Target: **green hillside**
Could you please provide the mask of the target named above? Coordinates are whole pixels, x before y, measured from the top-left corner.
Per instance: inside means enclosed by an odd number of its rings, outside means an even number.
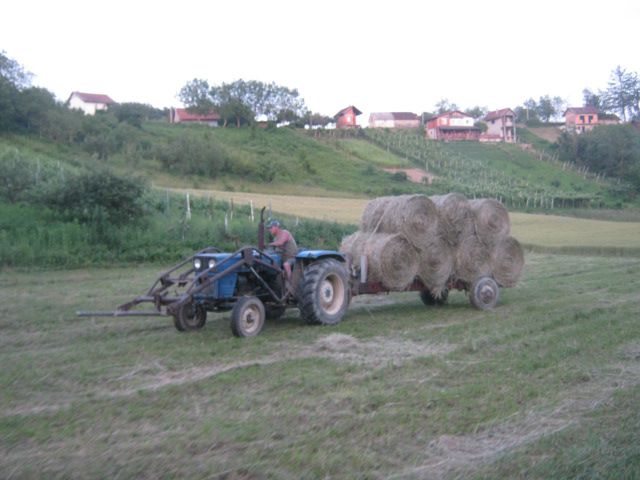
[[[146,123],[142,128],[128,130],[118,149],[104,158],[86,148],[15,135],[0,138],[0,154],[14,148],[41,168],[80,170],[107,166],[121,173],[140,175],[158,186],[205,188],[223,190],[327,196],[375,196],[416,192],[435,194],[458,191],[470,197],[496,197],[515,209],[540,209],[615,206],[624,201],[616,196],[614,185],[567,168],[563,164],[541,160],[534,154],[513,145],[467,142],[449,143],[431,142],[414,132],[395,132],[366,129],[361,131],[312,133],[296,129],[222,128]],[[437,177],[431,186],[411,183],[402,175],[387,173],[383,168],[424,168]]]

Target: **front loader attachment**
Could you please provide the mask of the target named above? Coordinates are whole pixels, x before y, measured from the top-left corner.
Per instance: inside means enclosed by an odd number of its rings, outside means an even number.
[[[243,269],[248,272],[260,283],[267,293],[271,300],[277,303],[283,303],[285,298],[280,296],[271,288],[254,267],[259,264],[262,271],[269,270],[276,273],[281,274],[282,270],[269,255],[253,247],[244,247],[230,255],[218,263],[197,273],[194,267],[194,259],[199,255],[210,253],[221,253],[217,248],[209,247],[200,251],[159,275],[147,293],[117,307],[116,311],[78,311],[77,316],[108,317],[139,316],[175,316],[183,306],[192,302],[196,296],[210,287],[216,282]],[[153,304],[153,310],[137,310],[133,308],[142,304]]]
[[[220,251],[213,247],[208,247],[186,259],[159,275],[147,293],[117,307],[116,311],[78,311],[76,316],[109,317],[134,316],[167,316],[171,314],[168,310],[171,305],[182,300],[187,291],[191,289],[197,277],[193,264],[194,258],[198,255],[206,253],[216,253]],[[155,308],[147,311],[131,310],[136,306],[143,303],[152,303]]]

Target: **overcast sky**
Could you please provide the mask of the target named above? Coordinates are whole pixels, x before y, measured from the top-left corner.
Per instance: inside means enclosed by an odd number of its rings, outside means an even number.
[[[107,94],[119,102],[142,102],[158,107],[181,106],[176,94],[191,79],[200,78],[214,85],[241,79],[272,82],[298,90],[311,110],[330,116],[349,105],[359,107],[365,124],[371,111],[431,111],[443,97],[463,108],[479,105],[491,110],[519,105],[529,97],[560,96],[574,106],[581,105],[583,88],[605,89],[611,72],[617,66],[640,73],[640,2],[636,0],[533,0],[454,0],[450,1],[390,0],[230,0],[226,1],[10,0],[3,5],[0,24],[0,49],[35,75],[34,84],[51,90],[59,100],[66,100],[73,91]]]

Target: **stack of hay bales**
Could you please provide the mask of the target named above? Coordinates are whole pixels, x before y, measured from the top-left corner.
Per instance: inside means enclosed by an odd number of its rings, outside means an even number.
[[[491,199],[469,200],[461,194],[453,193],[442,196],[408,195],[376,198],[367,204],[363,213],[359,231],[343,239],[340,250],[352,257],[356,263],[362,254],[368,258],[368,281],[381,283],[390,290],[402,290],[408,288],[417,276],[435,298],[439,297],[446,288],[450,280],[460,280],[470,283],[481,276],[490,275],[502,286],[508,287],[515,286],[520,277],[524,263],[523,251],[517,240],[510,236],[510,223],[508,213],[501,203]]]

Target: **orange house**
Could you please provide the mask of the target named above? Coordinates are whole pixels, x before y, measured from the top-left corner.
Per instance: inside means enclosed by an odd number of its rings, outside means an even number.
[[[354,106],[350,106],[343,109],[337,113],[334,117],[336,121],[336,128],[357,128],[358,126],[356,121],[356,117],[363,113]]]
[[[598,123],[598,111],[595,107],[589,106],[583,107],[569,107],[564,113],[566,129],[571,130],[577,133],[581,133],[592,130]]]
[[[427,138],[435,140],[452,141],[461,141],[465,140],[478,141],[480,136],[480,129],[474,126],[474,118],[464,112],[456,111],[449,112],[445,112],[436,116],[426,120],[426,124],[425,131]]]

